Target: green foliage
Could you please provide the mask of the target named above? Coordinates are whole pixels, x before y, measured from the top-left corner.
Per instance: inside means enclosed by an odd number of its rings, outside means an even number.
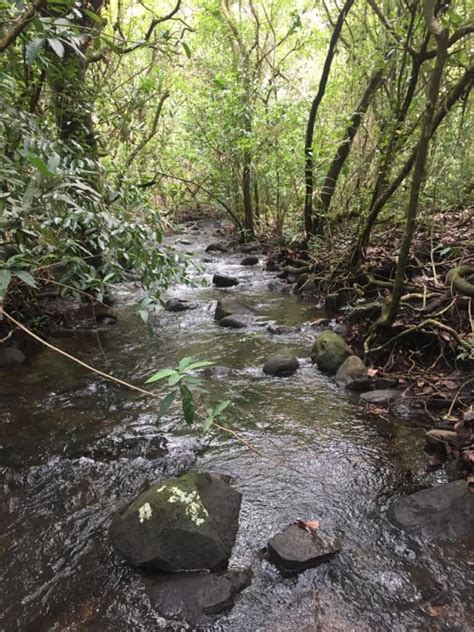
[[[214,365],[213,361],[195,361],[190,357],[184,357],[180,361],[176,369],[166,368],[159,371],[150,377],[145,383],[149,384],[168,379],[168,387],[176,387],[165,396],[161,402],[157,417],[157,422],[167,413],[178,396],[180,396],[183,419],[187,425],[192,425],[196,420],[201,420],[202,430],[205,434],[219,417],[220,418],[230,404],[228,400],[219,402],[213,407],[206,407],[204,415],[199,413],[196,397],[196,393],[206,393],[202,380],[193,374],[196,370]]]

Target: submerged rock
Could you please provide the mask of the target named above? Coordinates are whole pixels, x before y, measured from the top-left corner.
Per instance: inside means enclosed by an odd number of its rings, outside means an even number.
[[[230,609],[233,605],[238,593],[250,585],[252,576],[251,570],[229,570],[221,574],[158,575],[147,579],[147,586],[150,600],[161,616],[167,619],[183,620],[192,625],[204,624],[211,616]]]
[[[172,298],[167,300],[165,304],[165,310],[172,312],[181,312],[196,308],[197,306],[196,304],[186,300],[177,298]]]
[[[263,367],[263,372],[267,375],[278,377],[288,377],[294,374],[300,366],[298,360],[294,355],[276,354],[267,359]]]
[[[240,320],[233,315],[229,315],[222,318],[218,320],[219,326],[228,328],[237,329],[245,328],[247,326],[246,323]]]
[[[245,243],[240,246],[240,251],[243,253],[254,253],[259,251],[260,249],[260,245],[256,242],[252,242],[248,243]]]
[[[205,252],[220,252],[224,253],[228,250],[226,246],[221,243],[211,243],[206,247]]]
[[[218,321],[227,316],[236,315],[234,314],[243,315],[254,315],[254,310],[250,307],[239,302],[234,300],[219,300],[217,302],[214,314],[214,319]]]
[[[393,389],[384,389],[380,390],[376,390],[369,392],[360,394],[360,399],[364,401],[372,404],[381,405],[388,405],[397,400],[401,395],[401,391]]]
[[[292,333],[295,330],[292,327],[283,325],[270,324],[266,326],[266,329],[270,334],[275,335],[283,335]]]
[[[315,531],[308,531],[293,523],[287,527],[281,532],[271,538],[267,546],[269,561],[276,565],[283,576],[291,576],[318,565],[323,562],[327,561],[341,550],[339,543],[330,540]]]
[[[167,480],[153,484],[114,516],[110,528],[110,536],[113,546],[131,565],[167,571],[216,570],[225,568],[232,551],[237,531],[241,499],[241,494],[230,486],[227,479],[216,474],[191,472],[177,478]]]
[[[355,381],[367,379],[367,368],[361,359],[358,356],[352,355],[345,360],[339,368],[336,374],[335,379],[338,384],[349,386]]]
[[[239,284],[237,278],[225,275],[218,273],[214,273],[212,280],[213,284],[218,287],[225,288],[235,286]]]
[[[474,494],[470,493],[464,480],[462,480],[423,490],[395,501],[388,509],[388,517],[394,525],[407,532],[431,539],[451,539],[467,536],[474,536]]]
[[[13,346],[8,347],[0,347],[0,367],[3,368],[17,366],[21,365],[25,362],[26,358],[25,354],[20,350]]]
[[[325,330],[318,336],[313,345],[311,353],[311,357],[313,361],[318,367],[322,371],[330,373],[336,373],[347,357],[353,355],[353,351],[350,347],[340,335],[330,330]]]
[[[253,266],[259,263],[259,257],[256,255],[250,255],[241,260],[240,265],[245,266]]]

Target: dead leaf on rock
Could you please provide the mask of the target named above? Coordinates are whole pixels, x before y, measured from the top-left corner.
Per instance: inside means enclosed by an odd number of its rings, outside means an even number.
[[[311,533],[312,532],[320,528],[320,522],[317,520],[297,520],[295,524],[296,524],[301,528]]]
[[[377,374],[379,369],[369,368],[368,367],[367,372],[368,377],[375,377]]]

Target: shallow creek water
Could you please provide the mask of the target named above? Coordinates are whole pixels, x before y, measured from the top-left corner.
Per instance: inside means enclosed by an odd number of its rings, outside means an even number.
[[[58,346],[105,371],[140,385],[157,369],[174,365],[185,355],[217,362],[204,379],[213,399],[232,399],[231,423],[251,444],[283,464],[259,457],[229,435],[217,435],[210,443],[184,430],[177,414],[155,423],[157,403],[91,373],[45,348],[24,367],[0,375],[0,470],[2,477],[0,517],[1,631],[135,631],[192,629],[181,623],[162,620],[149,602],[142,575],[126,566],[108,545],[107,530],[113,512],[137,493],[144,483],[175,475],[191,467],[229,473],[243,496],[239,533],[230,566],[252,566],[253,584],[239,596],[234,609],[204,629],[233,632],[260,631],[474,630],[472,552],[467,543],[428,543],[399,533],[386,521],[385,510],[393,499],[444,480],[444,473],[427,474],[424,469],[422,428],[404,419],[379,420],[365,415],[361,405],[311,365],[309,354],[315,330],[306,325],[286,335],[270,335],[262,322],[297,326],[319,317],[316,307],[291,295],[269,291],[268,284],[275,276],[262,268],[241,268],[241,254],[205,256],[205,246],[216,239],[213,223],[202,222],[199,233],[186,232],[170,239],[180,251],[192,250],[202,268],[193,270],[194,286],[177,286],[168,294],[198,302],[198,308],[178,315],[163,311],[153,315],[147,328],[135,314],[139,289],[130,285],[117,290],[119,323],[97,336],[57,339]],[[330,562],[287,580],[257,554],[272,534],[298,518],[319,519],[322,531],[341,538],[344,551]],[[229,294],[256,308],[259,322],[245,330],[220,329],[213,320],[213,301]],[[289,349],[300,358],[301,368],[291,379],[268,378],[260,371],[265,357],[281,349]],[[208,285],[214,271],[237,275],[241,284],[229,290],[217,290]],[[419,606],[444,592],[450,605],[426,614]]]

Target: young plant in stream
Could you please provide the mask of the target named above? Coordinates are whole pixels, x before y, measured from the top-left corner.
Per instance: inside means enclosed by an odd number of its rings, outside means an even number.
[[[205,407],[205,416],[199,413],[196,401],[196,393],[206,393],[206,390],[202,387],[203,381],[191,373],[195,370],[214,365],[214,362],[206,361],[193,361],[192,357],[184,357],[180,361],[176,369],[166,368],[159,371],[150,377],[146,382],[148,384],[163,380],[168,378],[168,385],[174,389],[166,395],[161,402],[158,413],[157,421],[163,417],[168,411],[175,400],[179,396],[181,400],[182,412],[186,424],[191,425],[197,420],[201,420],[202,432],[207,432],[216,420],[220,417],[230,404],[229,400],[220,401],[213,407]]]

